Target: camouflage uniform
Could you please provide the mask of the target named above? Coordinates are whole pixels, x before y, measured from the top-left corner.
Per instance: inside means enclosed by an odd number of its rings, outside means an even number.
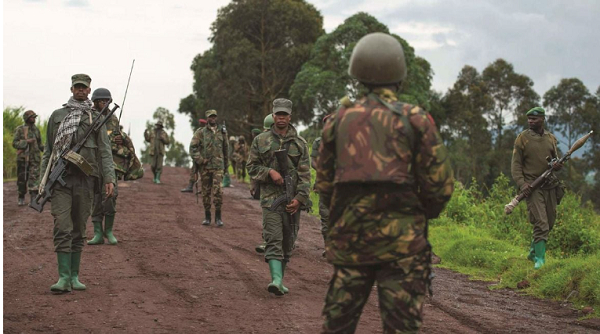
[[[92,213],[92,222],[102,222],[105,215],[109,215],[114,216],[116,213],[116,202],[118,194],[118,179],[122,179],[124,172],[122,164],[119,166],[116,161],[122,162],[120,157],[116,157],[114,149],[118,147],[114,142],[114,133],[120,132],[118,118],[113,114],[107,123],[105,124],[107,132],[111,145],[113,165],[115,169],[114,192],[112,198],[107,198],[106,192],[103,186],[95,186],[94,203]],[[99,185],[103,185],[104,181],[102,176],[99,176]],[[98,159],[100,168],[103,168],[101,159]]]
[[[325,206],[319,198],[319,213],[321,221],[321,233],[325,241],[328,229],[329,215],[329,208]],[[319,155],[319,148],[321,141],[321,137],[317,137],[314,141],[312,145],[312,151],[310,156],[313,161],[316,161]]]
[[[42,144],[40,131],[35,124],[25,124],[17,127],[14,134],[13,146],[17,151],[17,174],[18,195],[21,200],[24,197],[28,189],[32,196],[36,196],[39,185],[40,168]],[[26,139],[35,139],[34,143],[28,144]],[[27,137],[24,135],[27,130]]]
[[[162,128],[162,123],[160,123],[161,126],[155,126],[154,131],[149,131],[147,130],[144,132],[145,140],[150,143],[149,152],[150,157],[151,155],[151,167],[152,171],[155,175],[155,183],[156,179],[160,180],[160,175],[162,172],[163,163],[165,152],[165,145],[170,145],[170,140],[168,135],[164,129]]]
[[[364,305],[376,281],[384,332],[416,332],[421,327],[423,302],[430,282],[430,247],[426,238],[427,220],[437,217],[451,196],[453,189],[453,176],[445,148],[431,116],[421,108],[398,102],[394,91],[379,87],[351,107],[343,107],[325,123],[319,155],[316,188],[324,205],[331,209],[326,248],[328,262],[334,264],[334,272],[325,301],[323,333],[354,332]]]
[[[289,144],[288,155],[289,172],[292,177],[293,183],[297,184],[295,198],[300,202],[302,206],[306,206],[309,200],[310,182],[309,155],[306,141],[298,135],[296,129],[290,124],[286,136],[282,137],[272,129],[259,135],[254,139],[251,147],[247,166],[250,177],[259,183],[260,191],[260,202],[263,212],[263,238],[266,242],[265,261],[275,259],[287,262],[291,256],[299,228],[300,210],[293,216],[294,221],[292,225],[289,224],[289,214],[285,214],[285,206],[281,205],[273,211],[270,207],[275,199],[284,194],[284,188],[275,184],[269,176],[269,169],[280,170],[274,155],[274,151],[286,148]],[[284,226],[294,226],[294,230],[289,230]]]
[[[242,139],[238,141],[235,147],[235,151],[234,156],[236,168],[236,176],[239,181],[243,181],[246,175],[246,164],[248,156],[248,148],[244,140]]]
[[[200,170],[202,190],[203,205],[206,211],[210,211],[211,207],[211,194],[214,196],[213,203],[217,211],[221,210],[223,200],[222,199],[223,194],[222,185],[224,170],[228,164],[228,152],[227,131],[221,126],[212,127],[208,124],[206,127],[198,129],[194,134],[190,144],[189,151],[192,158],[196,163]]]

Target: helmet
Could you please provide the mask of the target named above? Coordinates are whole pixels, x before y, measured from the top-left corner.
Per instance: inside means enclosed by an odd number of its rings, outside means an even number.
[[[32,110],[28,110],[23,114],[23,118],[25,122],[26,121],[32,116],[37,117],[37,114]]]
[[[264,118],[263,127],[266,131],[267,130],[271,128],[271,127],[274,123],[274,119],[272,114],[269,114]]]
[[[95,90],[94,89],[91,100],[94,101],[98,99],[112,99],[111,94],[109,90],[105,88],[99,88]]]
[[[362,83],[371,84],[389,84],[398,83],[404,80],[407,74],[405,57],[402,46],[396,38],[384,33],[371,33],[361,38],[356,45],[353,50],[348,71],[348,74],[355,78]]]
[[[230,136],[229,139],[229,141],[235,141],[236,139],[236,137],[234,136]]]

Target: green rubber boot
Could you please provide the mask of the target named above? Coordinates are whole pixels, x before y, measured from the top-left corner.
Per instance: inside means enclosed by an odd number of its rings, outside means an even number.
[[[70,280],[71,274],[71,253],[57,252],[58,271],[59,275],[59,279],[56,284],[51,286],[51,291],[54,293],[65,293],[71,291],[71,284]]]
[[[160,178],[162,171],[160,171],[156,173],[156,182],[154,183],[160,184],[161,182],[160,183]]]
[[[272,259],[268,261],[271,276],[273,281],[268,285],[268,292],[276,295],[277,296],[283,296],[284,294],[282,283],[282,263],[280,260]]]
[[[540,269],[545,263],[546,240],[541,240],[534,244],[535,252],[535,262],[534,269]]]
[[[80,266],[81,260],[81,252],[73,252],[75,253],[71,253],[71,274],[70,278],[71,284],[73,290],[86,290],[86,286],[80,282],[78,277],[79,273]]]
[[[533,262],[535,262],[535,255],[534,240],[532,239],[530,246],[529,255],[528,253],[527,259]]]
[[[285,273],[285,269],[287,265],[287,261],[282,261],[282,284],[281,282],[282,289],[285,295],[286,294],[289,292],[289,289],[283,285],[283,280]]]
[[[154,176],[153,179],[153,183],[156,183],[157,181],[157,179],[156,172],[153,172]]]
[[[105,218],[105,230],[104,232],[109,244],[112,245],[116,245],[118,242],[116,238],[113,234],[113,228],[115,217],[115,215],[106,215]]]
[[[102,225],[102,221],[98,222],[97,221],[93,221],[94,231],[94,237],[90,240],[86,241],[88,245],[96,245],[103,244],[104,242]]]

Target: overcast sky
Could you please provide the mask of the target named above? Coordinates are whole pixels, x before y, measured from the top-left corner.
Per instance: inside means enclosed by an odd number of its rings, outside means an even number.
[[[175,114],[177,125],[175,137],[187,147],[192,135],[188,117],[178,113],[179,100],[191,93],[193,80],[190,67],[193,57],[209,48],[210,24],[216,19],[217,9],[226,5],[230,1],[220,0],[205,1],[77,0],[7,0],[3,3],[3,106],[21,106],[34,110],[44,119],[68,100],[71,74],[86,73],[92,77],[92,89],[103,87],[110,89],[116,102],[121,105],[132,60],[136,60],[121,124],[130,129],[137,151],[143,147],[143,132],[145,124],[157,107],[165,107]],[[434,71],[433,87],[443,93],[453,84],[461,68],[466,64],[476,67],[480,72],[497,58],[503,58],[514,65],[516,71],[530,77],[535,83],[534,89],[541,95],[564,78],[580,78],[592,93],[600,86],[600,44],[598,40],[600,1],[586,0],[561,1],[557,0],[517,1],[381,0],[376,2],[359,0],[319,0],[310,2],[323,14],[325,31],[330,32],[348,17],[360,11],[368,12],[414,46],[417,54],[430,62]]]

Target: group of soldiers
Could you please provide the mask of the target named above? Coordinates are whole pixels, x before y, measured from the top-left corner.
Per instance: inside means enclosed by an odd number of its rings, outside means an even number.
[[[291,123],[292,101],[282,98],[273,100],[272,111],[264,121],[264,130],[255,129],[250,147],[246,147],[245,139],[229,138],[225,126],[218,123],[216,110],[207,110],[205,124],[195,131],[189,149],[193,161],[187,193],[200,177],[205,215],[202,225],[211,225],[211,196],[215,209],[215,225],[222,227],[223,179],[228,173],[229,160],[234,160],[237,177],[243,180],[246,167],[251,180],[251,195],[260,200],[262,211],[262,243],[256,249],[263,254],[272,276],[266,290],[274,295],[283,296],[291,291],[282,283],[299,233],[300,212],[312,206],[309,197],[311,188],[310,167],[316,168],[317,175],[314,188],[319,195],[319,205],[325,249],[324,256],[335,267],[325,299],[323,333],[351,333],[355,331],[363,308],[375,284],[377,289],[384,332],[417,332],[421,326],[424,299],[432,285],[431,248],[427,238],[427,221],[439,216],[453,192],[454,178],[447,152],[432,116],[420,107],[398,101],[397,96],[407,72],[402,45],[393,37],[382,32],[362,37],[353,50],[348,73],[363,85],[367,93],[357,101],[343,100],[337,112],[324,118],[322,135],[313,143],[311,155],[307,143]],[[117,179],[130,179],[142,176],[131,172],[131,158],[135,156],[131,142],[119,129],[117,119],[112,119],[87,140],[80,153],[94,169],[90,176],[71,165],[65,176],[66,185],[56,185],[52,194],[52,214],[54,218],[54,242],[58,260],[59,281],[50,288],[56,292],[85,289],[78,276],[86,222],[93,206],[94,238],[87,244],[100,244],[106,236],[110,244],[118,243],[112,232],[116,209]],[[25,124],[16,131],[14,145],[19,151],[19,205],[25,193],[25,180],[20,179],[24,169],[29,175],[29,189],[37,188],[39,149],[44,151],[41,170],[50,169],[56,156],[69,147],[110,99],[108,89],[97,89],[88,101],[91,80],[87,75],[79,74],[72,77],[71,100],[50,117],[45,150],[41,146],[39,132],[35,127],[35,113],[27,111],[24,116]],[[545,261],[545,246],[556,215],[557,186],[553,183],[539,189],[531,190],[530,183],[546,168],[545,155],[557,157],[556,138],[542,128],[546,111],[539,107],[527,112],[530,128],[520,134],[515,143],[512,165],[513,177],[523,192],[528,194],[527,202],[534,233],[529,257],[538,269]],[[160,183],[164,146],[170,142],[159,121],[153,131],[146,131],[145,138],[150,144],[154,182]]]

